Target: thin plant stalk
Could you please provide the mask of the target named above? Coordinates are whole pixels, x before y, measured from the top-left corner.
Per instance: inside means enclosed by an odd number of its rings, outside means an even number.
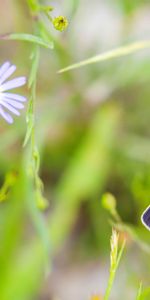
[[[113,230],[111,240],[111,250],[110,259],[111,263],[110,268],[110,274],[109,278],[108,283],[104,297],[104,300],[109,300],[110,295],[114,281],[116,272],[125,247],[125,240],[123,243],[119,252],[118,251],[118,242],[119,236],[115,230]]]

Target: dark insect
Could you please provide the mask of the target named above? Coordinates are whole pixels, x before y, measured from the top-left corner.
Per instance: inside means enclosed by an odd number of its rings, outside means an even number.
[[[150,206],[143,212],[145,213],[143,213],[141,218],[142,222],[146,228],[150,230]]]

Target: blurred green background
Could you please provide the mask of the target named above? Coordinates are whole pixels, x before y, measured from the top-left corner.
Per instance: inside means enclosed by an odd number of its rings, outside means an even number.
[[[118,211],[123,221],[130,225],[145,243],[150,244],[150,234],[142,225],[140,219],[141,214],[150,202],[150,75],[149,49],[124,57],[91,65],[63,74],[57,74],[58,69],[108,50],[137,40],[150,39],[150,1],[131,0],[92,0],[40,1],[54,6],[53,16],[66,15],[69,21],[69,27],[64,33],[57,32],[49,21],[43,17],[50,39],[54,41],[54,50],[40,49],[40,62],[37,80],[37,94],[35,106],[35,121],[36,143],[41,157],[40,176],[44,185],[44,195],[50,204],[44,212],[38,210],[34,197],[33,188],[28,171],[28,145],[25,149],[22,146],[26,131],[25,113],[10,126],[1,119],[0,164],[0,185],[8,183],[6,198],[0,205],[0,300],[57,299],[63,300],[88,299],[95,293],[103,295],[108,277],[109,259],[109,244],[111,229],[109,213],[101,206],[102,195],[107,192],[112,193],[117,200]],[[145,287],[149,285],[150,251],[146,252],[128,235],[128,242],[119,275],[112,293],[112,299],[134,299],[140,280]],[[25,0],[1,0],[0,21],[1,19],[0,33],[17,32],[33,33],[34,25]],[[9,60],[18,66],[17,74],[29,75],[31,64],[30,56],[32,51],[32,44],[20,41],[1,41],[1,61]],[[27,86],[22,92],[29,97]],[[47,256],[47,250],[51,253]]]

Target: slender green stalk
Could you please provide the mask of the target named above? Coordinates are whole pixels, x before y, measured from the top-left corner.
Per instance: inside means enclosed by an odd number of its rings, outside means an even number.
[[[150,48],[150,40],[144,40],[146,41],[141,41],[130,44],[129,45],[120,47],[103,53],[90,58],[77,63],[73,64],[58,71],[58,73],[61,73],[75,69],[91,64],[96,63],[102,61],[110,60],[111,59],[128,55],[138,51],[139,50],[147,48]]]
[[[108,283],[104,297],[104,300],[109,300],[109,297],[111,292],[115,277],[116,272],[121,258],[124,250],[125,244],[125,240],[123,243],[119,252],[118,251],[118,243],[119,235],[115,232],[117,231],[113,230],[111,240],[111,247],[110,262],[111,260],[110,269],[110,274],[109,278]]]
[[[39,64],[40,54],[40,50],[38,45],[36,45],[33,49],[31,56],[31,60],[32,64],[28,82],[28,84],[30,91],[30,99],[27,114],[27,130],[25,139],[24,143],[24,147],[27,144],[30,139],[31,143],[31,160],[29,164],[31,166],[29,167],[31,174],[32,177],[33,175],[34,185],[35,197],[37,204],[39,208],[43,209],[47,206],[47,202],[45,198],[43,196],[43,184],[39,176],[40,158],[38,148],[36,144],[35,129],[35,110],[36,92],[36,88],[37,76]],[[39,19],[35,20],[35,33],[38,34],[38,20]],[[38,2],[34,0],[34,4],[38,6]]]
[[[44,209],[47,205],[47,200],[43,196],[43,184],[39,176],[40,161],[40,157],[38,149],[36,142],[36,129],[35,118],[36,120],[35,113],[36,93],[37,77],[40,57],[40,53],[39,44],[33,47],[31,55],[31,68],[28,81],[28,85],[30,93],[30,97],[28,107],[26,119],[27,121],[27,130],[25,139],[24,146],[28,144],[29,155],[27,155],[27,171],[30,178],[31,183],[31,187],[33,195],[32,199],[27,199],[28,203],[29,210],[34,224],[42,240],[47,253],[48,254],[49,245],[49,241],[48,232],[44,222],[44,220],[39,209]],[[35,24],[35,33],[37,33],[38,24]]]

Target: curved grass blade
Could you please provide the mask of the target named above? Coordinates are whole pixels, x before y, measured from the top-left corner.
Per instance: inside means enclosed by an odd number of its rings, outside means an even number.
[[[25,41],[36,44],[42,46],[46,48],[53,49],[54,47],[54,46],[53,42],[47,42],[45,41],[39,36],[34,35],[25,33],[10,33],[12,34],[8,34],[2,35],[1,34],[0,39],[8,40]]]
[[[133,53],[139,50],[147,48],[150,48],[150,40],[144,40],[142,41],[136,42],[131,44],[114,49],[103,53],[90,58],[79,62],[66,67],[58,71],[59,74],[64,72],[79,68],[83,66],[84,66],[102,61],[108,60],[119,57],[128,55]]]

